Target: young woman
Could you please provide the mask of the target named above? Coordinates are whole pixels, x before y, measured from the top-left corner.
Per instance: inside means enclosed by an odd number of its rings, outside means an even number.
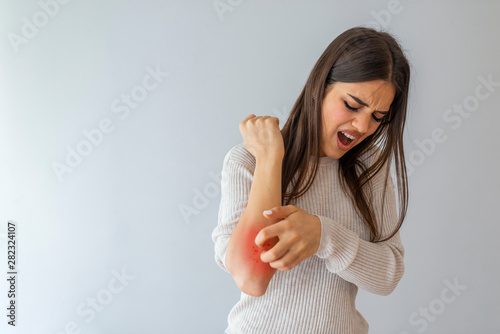
[[[368,333],[368,324],[354,306],[358,287],[379,295],[388,295],[394,290],[404,273],[404,249],[398,232],[406,214],[408,193],[406,169],[403,148],[403,133],[406,115],[410,74],[409,64],[396,40],[388,33],[357,27],[345,31],[328,46],[315,65],[282,130],[276,117],[248,115],[239,125],[243,141],[228,152],[223,163],[221,187],[221,201],[217,226],[211,235],[215,244],[215,259],[220,267],[231,274],[242,293],[239,301],[229,313],[227,333],[278,333],[289,334],[324,333],[355,334]],[[399,216],[396,207],[396,193],[390,170],[391,162],[394,166],[399,204]]]

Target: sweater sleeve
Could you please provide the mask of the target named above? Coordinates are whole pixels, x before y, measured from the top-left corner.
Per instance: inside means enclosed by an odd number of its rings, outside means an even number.
[[[316,256],[325,260],[327,269],[331,272],[367,291],[380,295],[388,295],[394,290],[404,273],[404,248],[401,241],[399,231],[391,239],[378,243],[374,243],[364,240],[355,232],[347,228],[338,222],[328,217],[316,215],[320,218],[322,229],[320,243]],[[383,185],[376,187],[373,191],[373,198],[374,211],[379,223],[382,222],[382,236],[388,236],[396,228],[398,219],[395,200],[395,189],[389,173],[387,180],[387,186],[384,200]]]
[[[215,258],[216,263],[225,271],[229,273],[225,264],[225,260],[228,243],[232,233],[245,210],[248,202],[251,186],[253,179],[254,162],[253,157],[246,151],[242,149],[240,144],[236,149],[231,150],[226,156],[223,162],[221,184],[221,200],[219,208],[218,221],[217,225],[211,235],[214,244]]]

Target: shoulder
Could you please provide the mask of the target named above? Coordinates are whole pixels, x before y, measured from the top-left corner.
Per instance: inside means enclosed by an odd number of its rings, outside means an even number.
[[[256,160],[254,156],[246,149],[243,143],[239,143],[231,148],[226,154],[224,160],[223,165],[225,166],[229,164],[236,164],[244,167],[248,169],[253,172],[255,170]]]

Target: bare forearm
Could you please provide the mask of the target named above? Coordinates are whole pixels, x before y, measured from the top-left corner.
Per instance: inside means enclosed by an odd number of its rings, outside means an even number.
[[[269,220],[263,217],[262,212],[275,206],[281,205],[281,179],[282,159],[273,158],[262,161],[257,161],[247,207],[241,218],[251,218],[261,225],[263,227],[270,225]]]
[[[254,241],[256,236],[261,229],[278,221],[266,219],[263,215],[263,211],[270,209],[281,204],[281,177],[282,159],[271,158],[269,159],[257,160],[247,207],[233,232],[229,241],[226,257],[226,264],[238,286],[245,293],[256,296],[264,294],[270,281],[276,270],[260,260],[260,252],[264,249],[270,249],[278,240],[269,240],[264,247],[258,248]]]

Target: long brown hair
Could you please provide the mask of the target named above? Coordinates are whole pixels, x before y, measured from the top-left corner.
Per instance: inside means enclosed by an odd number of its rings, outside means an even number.
[[[388,114],[374,133],[345,153],[339,160],[339,177],[344,191],[350,199],[372,234],[371,241],[381,242],[389,239],[397,233],[405,217],[408,205],[408,184],[403,146],[403,133],[406,117],[410,76],[410,66],[400,46],[392,35],[369,28],[355,27],[344,32],[332,41],[317,61],[281,132],[283,137],[285,148],[282,173],[282,205],[288,205],[295,199],[303,195],[310,187],[317,173],[320,154],[320,141],[322,133],[321,107],[324,96],[334,82],[363,82],[381,79],[394,84],[396,93]],[[366,186],[375,175],[381,171],[385,163],[393,160],[397,182],[399,209],[399,221],[396,229],[384,239],[380,240],[381,234],[372,208],[367,200],[370,189]],[[367,167],[361,157],[370,153],[376,146],[380,146],[380,153],[374,163]],[[289,184],[294,178],[296,172],[297,176],[290,192],[286,192]],[[311,160],[313,168],[309,178],[305,180]],[[386,169],[385,180],[389,177],[389,169]],[[315,159],[303,159],[314,155]]]

